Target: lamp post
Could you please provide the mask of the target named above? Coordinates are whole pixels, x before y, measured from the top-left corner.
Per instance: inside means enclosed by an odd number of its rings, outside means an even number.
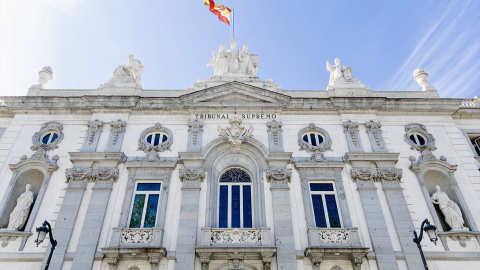
[[[38,234],[35,243],[38,245],[43,242],[47,233],[49,234],[50,241],[51,245],[51,250],[47,261],[44,269],[46,270],[50,267],[49,266],[53,252],[54,251],[57,244],[57,241],[53,239],[51,225],[45,220],[41,227],[37,227],[36,230]]]
[[[413,233],[415,237],[412,241],[416,243],[420,253],[425,269],[425,270],[429,269],[424,256],[420,243],[423,237],[423,232],[425,231],[429,237],[431,242],[434,242],[435,246],[438,239],[436,232],[436,228],[435,226],[430,224],[427,218],[422,222],[420,230],[420,234],[418,237],[415,229]],[[426,226],[424,225],[427,224]]]

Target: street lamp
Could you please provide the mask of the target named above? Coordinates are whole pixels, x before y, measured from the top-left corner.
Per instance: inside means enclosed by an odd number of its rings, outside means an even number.
[[[412,241],[416,243],[420,253],[425,269],[425,270],[429,269],[424,256],[420,243],[423,237],[424,230],[427,234],[431,242],[433,242],[436,246],[436,243],[438,239],[435,226],[430,224],[427,218],[422,222],[420,230],[420,234],[418,237],[415,229],[413,233],[415,237]],[[426,226],[424,225],[427,224]]]
[[[37,248],[39,244],[43,242],[47,233],[49,234],[50,241],[51,245],[51,250],[47,261],[44,269],[46,270],[50,267],[49,266],[53,252],[57,244],[57,241],[53,239],[52,230],[50,224],[45,220],[41,227],[37,227],[36,230],[38,234],[37,233],[37,238],[35,241]]]

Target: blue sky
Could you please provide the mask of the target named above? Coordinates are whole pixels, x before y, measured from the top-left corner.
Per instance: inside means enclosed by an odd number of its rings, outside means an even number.
[[[420,91],[420,86],[413,81],[412,71],[421,66],[429,75],[430,84],[437,88],[441,97],[469,98],[480,94],[480,1],[431,0],[373,1],[343,0],[289,1],[217,0],[235,11],[235,38],[239,45],[248,44],[249,52],[258,54],[260,63],[258,75],[263,80],[271,78],[286,90],[325,90],[328,83],[329,73],[325,68],[325,62],[340,58],[343,65],[354,67],[352,75],[375,91]],[[26,95],[29,87],[37,82],[39,69],[48,65],[53,68],[54,77],[46,87],[50,89],[94,89],[109,79],[116,66],[126,63],[131,53],[145,65],[141,83],[144,89],[186,89],[198,78],[209,79],[213,74],[213,68],[204,66],[211,60],[211,50],[223,44],[229,47],[230,28],[216,18],[200,0],[151,1],[139,0],[134,1],[50,0],[1,0],[0,5],[0,95]]]

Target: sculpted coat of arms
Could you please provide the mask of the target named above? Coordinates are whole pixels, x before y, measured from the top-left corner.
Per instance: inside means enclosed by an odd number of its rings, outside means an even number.
[[[245,141],[247,137],[252,137],[253,127],[252,125],[248,130],[242,125],[242,121],[239,117],[235,117],[230,120],[231,127],[227,127],[223,129],[218,125],[219,136],[223,138],[227,142],[228,142],[232,145],[232,149],[235,150],[241,149],[240,148],[241,143]]]

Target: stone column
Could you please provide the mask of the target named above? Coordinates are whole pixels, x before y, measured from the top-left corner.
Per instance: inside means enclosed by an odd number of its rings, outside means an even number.
[[[78,213],[83,195],[86,188],[89,172],[90,169],[84,169],[76,168],[66,170],[66,177],[68,184],[64,198],[56,221],[53,230],[53,234],[55,239],[58,243],[53,253],[49,267],[50,270],[58,270],[62,269],[66,251],[71,237]],[[41,268],[44,269],[50,252],[51,244],[49,244],[45,253]]]
[[[95,152],[98,144],[99,140],[103,127],[103,121],[96,120],[94,121],[89,121],[87,124],[88,128],[85,137],[84,142],[82,146],[81,152]]]
[[[270,182],[272,195],[273,214],[275,234],[275,244],[277,248],[277,263],[278,269],[286,270],[293,269],[291,270],[297,269],[295,244],[293,230],[292,217],[288,183],[291,183],[291,170],[285,168],[285,164],[283,167],[270,167],[266,172],[267,182]],[[274,162],[268,162],[271,164]]]
[[[72,269],[87,270],[92,269],[93,262],[104,220],[110,195],[114,181],[118,180],[118,169],[104,169],[95,169],[96,180],[94,179],[95,183],[83,225],[79,241],[73,261]]]
[[[176,251],[176,258],[175,269],[194,269],[195,263],[195,251],[198,223],[199,200],[201,185],[205,177],[205,170],[202,168],[186,168],[180,170],[179,174],[181,182],[183,183],[182,190],[182,196],[180,213],[178,231]],[[203,262],[202,264],[202,269],[204,269]]]
[[[401,169],[389,168],[381,168],[377,170],[378,178],[382,183],[392,217],[395,224],[395,228],[403,251],[405,255],[405,259],[409,270],[423,270],[424,268],[417,246],[412,240],[412,232],[415,228],[400,184],[400,180],[402,176],[402,172]]]
[[[387,228],[386,222],[382,210],[374,181],[377,175],[375,170],[368,167],[355,167],[351,171],[352,180],[356,181],[368,228],[371,240],[376,256],[377,265],[380,270],[394,270],[398,269],[398,266],[396,258]]]

